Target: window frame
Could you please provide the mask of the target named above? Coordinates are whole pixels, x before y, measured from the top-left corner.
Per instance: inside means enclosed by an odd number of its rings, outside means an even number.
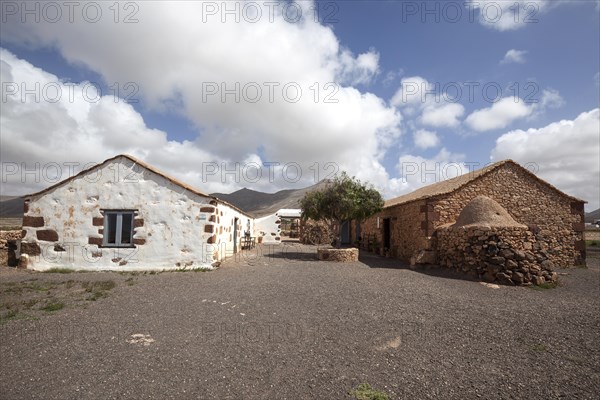
[[[103,237],[102,248],[134,248],[136,247],[132,240],[135,233],[135,227],[134,220],[138,210],[128,209],[106,209],[102,211],[104,219],[103,230]],[[123,243],[122,230],[123,215],[127,215],[131,215],[131,226],[130,230],[129,243]],[[109,215],[116,215],[115,224],[115,243],[108,243],[109,231]]]

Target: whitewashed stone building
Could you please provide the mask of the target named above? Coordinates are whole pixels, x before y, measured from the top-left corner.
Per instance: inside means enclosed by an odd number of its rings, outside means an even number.
[[[280,209],[275,213],[255,219],[255,235],[260,239],[261,243],[273,244],[277,244],[281,243],[282,232],[281,228],[282,218],[293,219],[299,219],[301,216],[301,209]]]
[[[25,196],[23,227],[20,252],[22,262],[32,269],[70,268],[78,270],[153,270],[190,268],[211,268],[216,262],[239,251],[240,238],[248,231],[252,233],[254,221],[250,215],[226,202],[199,191],[170,177],[153,167],[129,155],[118,155],[42,191]]]

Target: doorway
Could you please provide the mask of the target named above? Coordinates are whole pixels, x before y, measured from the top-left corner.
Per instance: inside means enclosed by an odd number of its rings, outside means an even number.
[[[238,252],[238,226],[239,220],[238,218],[234,218],[233,231],[233,252],[234,254]]]
[[[299,233],[300,219],[295,217],[280,217],[281,241],[298,241]]]
[[[387,249],[391,248],[391,219],[389,218],[384,218],[383,221],[383,247]]]
[[[343,221],[340,227],[341,239],[341,245],[348,245],[351,243],[350,232],[350,222],[351,221],[347,220]]]

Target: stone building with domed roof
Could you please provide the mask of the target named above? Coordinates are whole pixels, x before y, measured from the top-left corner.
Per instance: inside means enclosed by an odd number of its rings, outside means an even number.
[[[363,247],[375,248],[382,253],[406,261],[417,261],[425,254],[430,254],[425,262],[437,264],[436,249],[436,231],[443,226],[455,223],[464,207],[477,196],[485,196],[495,201],[519,224],[525,226],[534,237],[540,252],[556,267],[571,267],[585,264],[584,217],[584,201],[561,191],[512,160],[504,160],[455,178],[429,185],[408,194],[386,201],[382,211],[360,224],[360,228],[353,230]]]

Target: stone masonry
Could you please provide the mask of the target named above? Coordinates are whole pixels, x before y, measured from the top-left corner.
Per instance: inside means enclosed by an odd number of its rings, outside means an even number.
[[[549,259],[549,252],[537,249],[539,244],[534,235],[525,227],[481,227],[475,226],[464,228],[454,228],[450,227],[440,228],[437,232],[437,258],[440,266],[451,268],[475,278],[511,285],[525,285],[534,284],[538,285],[548,282],[557,282],[557,273],[553,271],[554,265]]]
[[[441,267],[448,267],[477,278],[509,285],[527,285],[534,284],[539,285],[549,282],[556,282],[557,274],[553,271],[554,265],[542,243],[526,226],[518,223],[510,215],[500,204],[486,196],[478,196],[466,205],[458,217],[456,223],[438,228],[434,234],[433,240],[438,263]]]
[[[344,262],[354,262],[358,261],[359,254],[359,250],[356,248],[346,248],[342,249],[332,248],[322,248],[317,250],[317,255],[319,260],[327,261]]]
[[[383,246],[383,235],[384,219],[389,219],[390,229],[390,255],[407,261],[425,251],[435,250],[434,234],[439,228],[455,222],[460,212],[470,200],[480,195],[488,196],[500,204],[518,222],[525,225],[530,233],[535,238],[536,248],[532,248],[532,252],[544,252],[544,257],[556,267],[571,267],[585,264],[584,218],[583,201],[570,196],[560,191],[514,162],[507,160],[450,180],[441,182],[425,187],[407,195],[386,202],[385,209],[361,224],[361,235],[363,240],[371,235],[379,245]]]
[[[18,245],[20,241],[21,237],[21,230],[14,230],[12,231],[0,231],[0,266],[15,266],[18,264],[17,253]]]
[[[484,195],[492,198],[505,208],[515,220],[528,226],[529,230],[535,235],[540,248],[547,252],[548,259],[560,267],[571,267],[585,263],[585,243],[583,239],[584,224],[583,203],[578,203],[550,186],[534,178],[517,165],[507,164],[500,168],[482,176],[470,185],[450,194],[430,201],[439,217],[434,223],[436,228],[444,224],[453,222],[464,205],[477,195]]]
[[[429,248],[429,242],[427,238],[423,233],[422,224],[425,220],[421,209],[425,206],[425,201],[417,201],[405,205],[387,208],[373,217],[368,219],[361,224],[361,236],[363,241],[370,235],[375,235],[375,247],[383,248],[383,227],[384,219],[390,219],[391,240],[390,253],[391,257],[409,260],[413,255],[416,250],[425,249]],[[379,227],[377,227],[377,218],[379,218]]]

